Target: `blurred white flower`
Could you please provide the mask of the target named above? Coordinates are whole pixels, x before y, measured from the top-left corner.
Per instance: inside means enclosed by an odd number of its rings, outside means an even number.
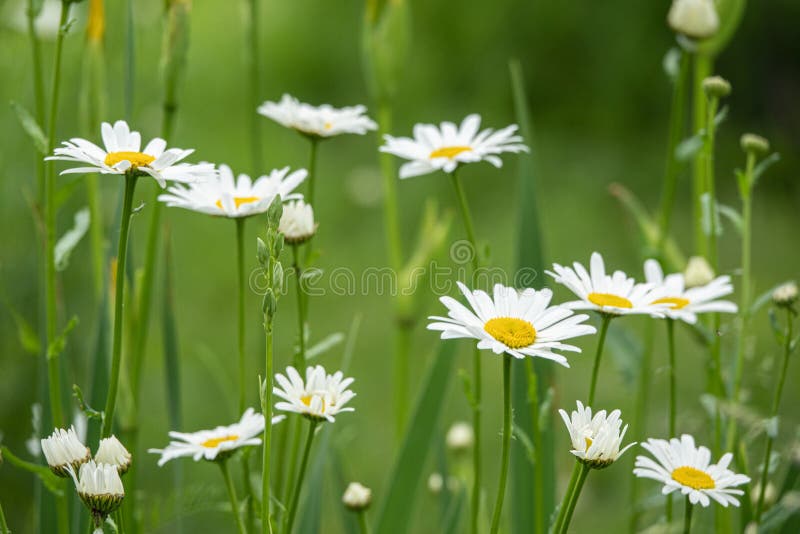
[[[714,273],[711,267],[704,257],[700,256],[691,256],[688,261],[684,273],[685,286],[688,288],[707,285],[715,278]]]
[[[283,210],[279,225],[279,231],[284,235],[285,241],[291,244],[300,244],[310,239],[316,232],[318,225],[314,219],[313,207],[302,200],[297,200],[288,203],[283,206]]]
[[[667,19],[669,26],[675,31],[694,39],[703,39],[713,36],[719,29],[720,22],[713,0],[673,0]]]
[[[446,443],[448,448],[454,451],[461,451],[466,450],[472,447],[474,443],[474,432],[471,424],[464,422],[455,422],[449,429],[446,435]]]
[[[486,161],[498,168],[502,166],[502,161],[498,154],[509,152],[517,153],[528,151],[528,147],[524,145],[522,137],[516,135],[517,125],[511,125],[495,132],[491,128],[479,132],[481,117],[477,114],[471,114],[464,119],[459,127],[450,122],[442,122],[439,127],[432,124],[415,124],[413,131],[414,138],[384,136],[385,143],[379,150],[411,161],[400,167],[399,175],[401,179],[427,174],[439,170],[449,173],[454,172],[458,166],[462,164]]]
[[[279,102],[266,101],[257,109],[258,113],[286,127],[308,136],[322,138],[332,137],[341,134],[356,134],[363,135],[368,131],[377,129],[377,124],[365,114],[366,108],[360,105],[351,107],[335,108],[327,104],[316,107],[302,102],[288,94],[284,94]]]
[[[347,487],[343,495],[342,500],[343,504],[348,508],[355,511],[359,511],[368,508],[371,503],[372,497],[372,493],[371,489],[357,482],[351,482]]]
[[[792,305],[798,299],[798,287],[796,283],[791,281],[778,286],[772,293],[772,300],[777,305],[787,307]]]
[[[320,365],[307,367],[305,381],[294,367],[288,366],[285,375],[278,373],[274,376],[278,386],[273,387],[274,394],[285,400],[274,405],[276,409],[284,411],[297,413],[314,420],[334,422],[335,416],[342,412],[355,411],[352,407],[345,406],[356,394],[347,388],[353,383],[354,378],[344,378],[343,373],[338,371],[332,375],[327,374],[324,368]]]
[[[132,456],[128,451],[116,437],[113,435],[108,438],[101,439],[97,450],[95,454],[94,460],[98,463],[113,465],[118,469],[120,475],[125,474],[131,466]]]
[[[427,482],[427,486],[430,492],[436,495],[440,493],[443,488],[444,484],[444,480],[442,476],[439,472],[434,472],[429,475]]]
[[[50,41],[55,40],[58,34],[61,12],[62,0],[44,0],[41,6],[41,10],[34,21],[34,29],[36,34],[39,39]],[[4,10],[4,20],[8,21],[8,25],[13,29],[21,33],[28,33],[28,27],[27,0],[20,0],[20,1],[9,3],[8,8]],[[69,9],[70,9],[67,20],[74,19],[75,11],[70,3]],[[75,32],[73,26],[73,30],[66,35],[70,35]]]
[[[157,199],[171,207],[178,207],[210,215],[232,218],[248,217],[266,212],[275,197],[280,194],[282,200],[301,198],[301,194],[292,192],[306,179],[307,171],[302,169],[289,173],[289,167],[273,170],[270,174],[259,177],[254,183],[248,175],[242,173],[235,179],[231,168],[226,165],[219,165],[218,175],[201,182],[192,183],[187,186],[177,184],[169,187],[167,193],[160,195]]]
[[[47,462],[52,471],[58,476],[65,477],[69,476],[69,468],[76,469],[82,464],[91,460],[91,451],[81,442],[76,433],[73,426],[68,429],[55,429],[52,435],[47,438],[41,439],[41,448]]]
[[[559,412],[568,430],[573,448],[570,452],[582,462],[595,469],[602,469],[612,464],[629,448],[636,443],[631,443],[620,450],[621,443],[629,426],[622,427],[621,414],[620,410],[615,410],[607,415],[605,410],[601,410],[593,416],[591,407],[585,406],[577,400],[577,410],[568,415],[562,408]]]

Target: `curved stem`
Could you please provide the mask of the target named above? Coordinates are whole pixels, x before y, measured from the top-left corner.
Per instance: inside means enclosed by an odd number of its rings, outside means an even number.
[[[602,320],[594,362],[592,373],[588,402],[589,407],[593,405],[599,368],[600,363],[604,347],[607,332],[612,316],[603,313]]]
[[[559,513],[554,524],[550,532],[557,534],[561,532],[561,526],[562,526],[576,485],[582,471],[582,464],[576,460],[570,479],[559,507]]]
[[[246,405],[246,369],[245,346],[245,285],[246,283],[244,259],[244,242],[245,218],[236,218],[236,240],[237,262],[238,288],[238,333],[237,340],[239,371],[239,414],[244,412]]]
[[[239,503],[236,494],[235,488],[227,466],[227,460],[218,461],[226,485],[234,518],[239,534],[246,534],[247,531],[242,521],[239,509]]]
[[[122,215],[120,223],[120,232],[118,244],[116,274],[114,319],[111,370],[108,394],[105,407],[101,437],[108,437],[112,430],[121,363],[124,298],[125,267],[128,247],[128,240],[133,198],[137,178],[136,171],[125,174],[125,186]]]
[[[511,367],[511,356],[505,353],[503,363],[504,404],[503,421],[503,430],[502,453],[500,476],[497,497],[494,510],[491,529],[491,533],[494,534],[498,533],[504,498],[509,464],[511,429],[511,383],[510,379]]]
[[[311,420],[309,426],[309,430],[298,475],[294,485],[294,492],[287,516],[286,527],[283,534],[291,534],[299,502],[299,499],[306,470],[317,423],[319,423],[315,420]]]
[[[585,464],[580,464],[580,472],[566,510],[560,532],[564,534],[568,532],[569,525],[583,486],[591,468]]]
[[[685,502],[685,508],[684,525],[683,534],[690,534],[693,506],[690,502],[687,495]]]

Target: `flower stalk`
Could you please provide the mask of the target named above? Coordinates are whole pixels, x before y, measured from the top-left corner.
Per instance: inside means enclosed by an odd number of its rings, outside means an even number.
[[[247,531],[241,517],[238,500],[235,487],[227,465],[227,459],[223,459],[217,462],[220,467],[225,483],[229,498],[235,523],[239,534],[246,534]]]
[[[607,332],[612,316],[608,314],[602,314],[602,320],[594,362],[592,371],[592,375],[588,399],[588,405],[593,406],[600,363],[602,356]]]
[[[291,502],[288,509],[284,532],[287,534],[291,534],[298,507],[301,490],[308,464],[312,444],[318,422],[316,419],[310,419],[308,433],[298,474],[294,483],[294,488]]]
[[[510,451],[511,429],[511,357],[508,353],[503,355],[503,373],[504,395],[502,457],[498,490],[492,521],[491,533],[496,534],[499,530],[500,521],[502,513],[509,463]]]
[[[575,507],[580,495],[583,486],[591,468],[588,464],[576,462],[571,481],[568,487],[561,505],[560,515],[553,532],[560,534],[566,534],[568,530]]]

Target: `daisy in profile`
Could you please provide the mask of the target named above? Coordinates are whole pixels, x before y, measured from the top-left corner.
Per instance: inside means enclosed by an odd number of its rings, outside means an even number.
[[[314,214],[312,206],[301,199],[289,202],[284,206],[281,218],[279,222],[279,231],[284,235],[285,241],[291,245],[299,245],[304,243],[313,237],[316,233],[318,226],[314,218]]]
[[[728,467],[732,459],[732,453],[725,453],[717,464],[712,464],[710,450],[704,446],[696,447],[693,436],[685,434],[679,439],[674,437],[668,441],[661,439],[649,439],[641,445],[656,459],[645,456],[637,456],[633,473],[638,477],[652,479],[664,484],[662,494],[668,495],[675,491],[679,491],[688,498],[691,505],[699,503],[704,507],[710,506],[711,498],[726,508],[729,504],[738,507],[740,503],[736,496],[743,495],[744,491],[734,488],[750,482],[750,478],[744,475],[733,473]]]
[[[176,458],[191,456],[195,462],[203,459],[210,461],[224,460],[239,448],[262,444],[259,435],[264,431],[265,417],[260,413],[255,413],[252,408],[248,408],[244,413],[239,422],[225,426],[219,426],[210,430],[202,430],[192,433],[185,433],[173,431],[169,432],[169,437],[174,438],[165,449],[149,449],[148,452],[162,455],[157,466],[162,466],[167,462]],[[272,424],[278,423],[284,417],[279,416],[272,418]]]
[[[65,477],[69,476],[70,468],[76,470],[83,464],[91,460],[91,451],[80,440],[73,426],[68,429],[55,429],[50,436],[41,440],[41,450],[51,470],[57,475],[61,477]]]
[[[79,173],[124,174],[132,172],[149,175],[157,181],[162,188],[166,186],[166,181],[185,182],[201,181],[212,178],[216,173],[213,165],[208,163],[192,164],[180,162],[194,152],[190,149],[168,148],[165,139],[153,138],[142,150],[140,132],[131,131],[126,121],[119,120],[112,125],[104,122],[101,127],[101,134],[105,149],[101,148],[88,140],[77,138],[70,139],[54,150],[54,155],[44,159],[74,162],[82,165],[63,170],[61,174]]]
[[[551,360],[569,368],[568,359],[554,351],[580,352],[580,348],[561,342],[571,338],[596,333],[596,328],[582,323],[588,319],[586,314],[574,315],[571,310],[559,305],[549,306],[553,292],[548,289],[536,290],[528,288],[519,293],[516,288],[495,284],[492,297],[482,290],[470,290],[459,281],[457,285],[469,303],[470,309],[447,295],[439,299],[448,309],[448,317],[430,316],[429,330],[441,331],[441,339],[471,338],[477,340],[478,349],[490,350],[496,354],[506,353],[516,358],[539,357]]]
[[[607,275],[603,258],[599,253],[594,252],[591,257],[589,273],[579,262],[574,262],[572,267],[567,267],[557,264],[553,264],[553,271],[546,271],[556,282],[565,286],[577,296],[578,300],[568,302],[563,305],[569,308],[581,310],[592,310],[608,316],[615,316],[633,314],[646,314],[662,318],[670,304],[656,302],[666,296],[666,288],[651,283],[640,284],[620,270]]]
[[[278,386],[274,387],[273,393],[285,401],[276,403],[275,408],[282,411],[297,413],[315,421],[323,421],[334,422],[337,414],[344,412],[353,412],[354,408],[345,406],[356,394],[347,388],[353,383],[354,378],[345,378],[342,372],[338,371],[330,376],[321,365],[306,368],[305,381],[293,366],[287,367],[285,375],[278,373],[274,376]]]
[[[103,534],[102,526],[108,516],[118,509],[124,498],[125,492],[117,467],[109,464],[99,463],[91,460],[86,463],[82,464],[77,474],[73,468],[69,467],[69,473],[72,477],[78,494],[91,514],[94,528],[93,534]]]
[[[568,430],[573,448],[570,452],[582,463],[596,469],[602,469],[612,464],[629,448],[636,443],[631,443],[619,450],[629,425],[622,428],[621,410],[614,410],[609,414],[602,410],[593,415],[591,407],[585,406],[577,400],[577,410],[568,415],[562,408],[559,412]]]
[[[517,125],[511,125],[497,131],[486,129],[479,132],[481,117],[477,114],[471,114],[465,118],[459,127],[450,122],[442,122],[439,127],[432,124],[415,124],[413,131],[414,138],[385,136],[385,144],[379,150],[411,161],[401,166],[399,173],[400,178],[407,178],[431,173],[440,170],[452,174],[459,165],[484,161],[488,162],[498,168],[502,166],[502,160],[498,155],[505,152],[519,153],[528,151],[528,147],[524,145],[522,137],[516,135]]]
[[[301,194],[293,192],[306,178],[307,172],[304,168],[290,173],[289,166],[271,171],[268,175],[261,176],[254,181],[246,174],[240,174],[235,178],[230,166],[220,164],[217,176],[203,182],[193,183],[186,186],[177,184],[169,187],[166,193],[159,196],[159,200],[171,207],[178,207],[210,215],[232,218],[248,217],[266,212],[273,199],[279,194],[283,200],[303,198]]]
[[[362,105],[340,108],[335,108],[327,104],[316,106],[304,103],[288,94],[284,94],[279,102],[266,101],[257,109],[258,113],[286,127],[294,130],[304,135],[319,138],[327,138],[342,134],[354,134],[363,135],[368,131],[377,129],[377,124],[365,114],[367,109]]]
[[[703,285],[687,289],[683,273],[675,273],[664,276],[661,266],[655,259],[648,259],[644,265],[645,278],[647,283],[662,287],[665,295],[653,301],[653,304],[665,304],[669,306],[662,311],[668,318],[680,320],[693,325],[697,322],[697,314],[710,312],[737,313],[738,307],[732,302],[718,299],[734,292],[729,276],[720,276]]]

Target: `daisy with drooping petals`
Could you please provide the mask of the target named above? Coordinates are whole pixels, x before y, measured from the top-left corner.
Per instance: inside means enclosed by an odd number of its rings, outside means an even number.
[[[713,312],[736,313],[738,309],[736,304],[718,298],[732,293],[733,289],[729,276],[722,276],[715,278],[707,284],[687,289],[683,273],[675,273],[664,276],[660,265],[655,259],[648,259],[644,265],[646,282],[663,288],[665,295],[653,301],[653,304],[665,304],[669,306],[663,312],[668,318],[681,320],[690,324],[697,323],[697,313]]]
[[[166,141],[155,137],[141,150],[141,133],[131,130],[125,121],[119,120],[112,125],[108,123],[102,123],[101,132],[105,150],[87,140],[76,137],[64,142],[63,146],[55,149],[53,155],[44,159],[81,163],[85,165],[64,170],[60,174],[78,173],[125,174],[132,171],[138,171],[154,178],[162,188],[166,186],[166,181],[185,182],[195,182],[212,178],[216,173],[213,165],[208,163],[193,164],[177,163],[194,153],[192,149],[167,148]]]
[[[577,457],[579,461],[597,469],[605,468],[617,460],[628,449],[636,443],[631,443],[620,450],[620,446],[629,425],[622,428],[621,411],[616,409],[608,415],[604,409],[593,415],[591,407],[585,406],[577,400],[577,410],[568,415],[565,410],[560,408],[559,412],[568,430],[573,448],[570,452]]]
[[[464,119],[459,127],[450,122],[442,122],[439,127],[432,124],[416,124],[413,130],[414,138],[384,136],[385,143],[379,150],[411,161],[401,166],[399,173],[401,179],[430,173],[439,170],[452,174],[460,164],[486,161],[498,168],[502,166],[502,161],[498,155],[505,152],[519,153],[528,151],[528,147],[522,143],[523,138],[516,134],[517,125],[511,125],[497,131],[486,129],[479,132],[481,117],[477,114],[471,114]]]
[[[125,491],[117,467],[109,464],[99,463],[91,460],[81,465],[77,475],[73,468],[69,467],[69,473],[72,477],[78,494],[91,514],[94,528],[93,534],[103,534],[102,526],[107,516],[117,510],[125,497]]]
[[[301,199],[287,203],[284,207],[282,215],[279,224],[279,230],[284,236],[286,242],[292,245],[298,245],[304,243],[314,236],[317,230],[318,225],[315,221],[314,214],[312,206]]]
[[[593,326],[582,324],[589,317],[584,314],[574,316],[572,311],[562,306],[549,306],[553,292],[548,289],[536,290],[528,288],[519,293],[516,288],[495,284],[492,298],[482,290],[471,291],[459,281],[458,286],[470,305],[470,309],[447,295],[439,299],[448,309],[448,317],[430,316],[429,330],[441,331],[441,339],[470,338],[478,340],[478,349],[491,350],[496,354],[506,353],[520,359],[526,356],[546,358],[568,367],[567,358],[553,351],[567,351],[580,352],[580,348],[561,342],[568,339],[597,332]]]
[[[648,478],[664,483],[662,494],[667,495],[677,490],[688,497],[691,504],[699,503],[706,508],[712,498],[726,508],[730,504],[738,507],[740,503],[735,496],[743,495],[744,491],[734,488],[750,482],[750,478],[744,475],[733,473],[728,467],[733,457],[731,453],[724,454],[718,463],[712,464],[710,450],[704,446],[696,447],[693,436],[685,434],[680,437],[667,440],[651,438],[641,445],[655,457],[656,461],[646,456],[637,456],[633,473],[639,478]]]
[[[203,182],[189,184],[189,186],[175,185],[168,188],[168,192],[159,196],[159,200],[171,207],[178,207],[206,214],[231,218],[248,217],[266,212],[273,199],[279,194],[283,200],[302,198],[301,194],[293,192],[307,176],[307,171],[302,169],[289,173],[289,167],[274,170],[254,181],[246,174],[240,174],[235,179],[231,168],[226,165],[220,165],[218,177]]]
[[[325,138],[343,134],[354,134],[363,135],[368,131],[377,129],[377,124],[365,114],[366,108],[362,105],[340,108],[335,108],[327,104],[316,106],[304,103],[288,94],[284,94],[279,102],[266,101],[257,109],[258,113],[286,127],[308,136]]]
[[[176,458],[190,456],[196,461],[203,459],[210,461],[225,459],[239,448],[261,444],[261,439],[257,436],[264,431],[265,419],[263,414],[254,412],[253,408],[248,408],[244,413],[239,422],[225,426],[219,426],[211,430],[202,430],[192,433],[185,433],[173,431],[169,432],[169,436],[176,439],[164,449],[149,449],[148,452],[162,455],[157,464],[161,467],[167,462]],[[278,415],[271,420],[273,425],[281,421],[283,417]]]
[[[354,408],[345,406],[356,394],[347,388],[353,383],[354,378],[344,378],[343,373],[338,371],[332,375],[327,374],[324,368],[320,365],[307,368],[305,381],[293,366],[286,367],[286,376],[279,373],[275,374],[275,379],[279,386],[273,387],[273,393],[285,401],[276,403],[275,408],[284,411],[298,413],[312,420],[334,422],[336,415],[342,412],[353,412]]]
[[[113,435],[108,438],[101,439],[96,453],[94,459],[98,463],[103,464],[107,464],[115,466],[121,475],[125,474],[129,469],[132,463],[132,455],[116,437]]]
[[[562,304],[570,309],[593,310],[603,314],[613,316],[633,314],[646,314],[662,318],[669,304],[654,302],[666,295],[666,289],[652,284],[640,284],[623,272],[618,270],[611,275],[606,274],[604,261],[600,253],[594,252],[591,257],[589,273],[579,262],[574,262],[572,268],[554,264],[553,271],[546,271],[554,280],[570,289],[580,299]]]

